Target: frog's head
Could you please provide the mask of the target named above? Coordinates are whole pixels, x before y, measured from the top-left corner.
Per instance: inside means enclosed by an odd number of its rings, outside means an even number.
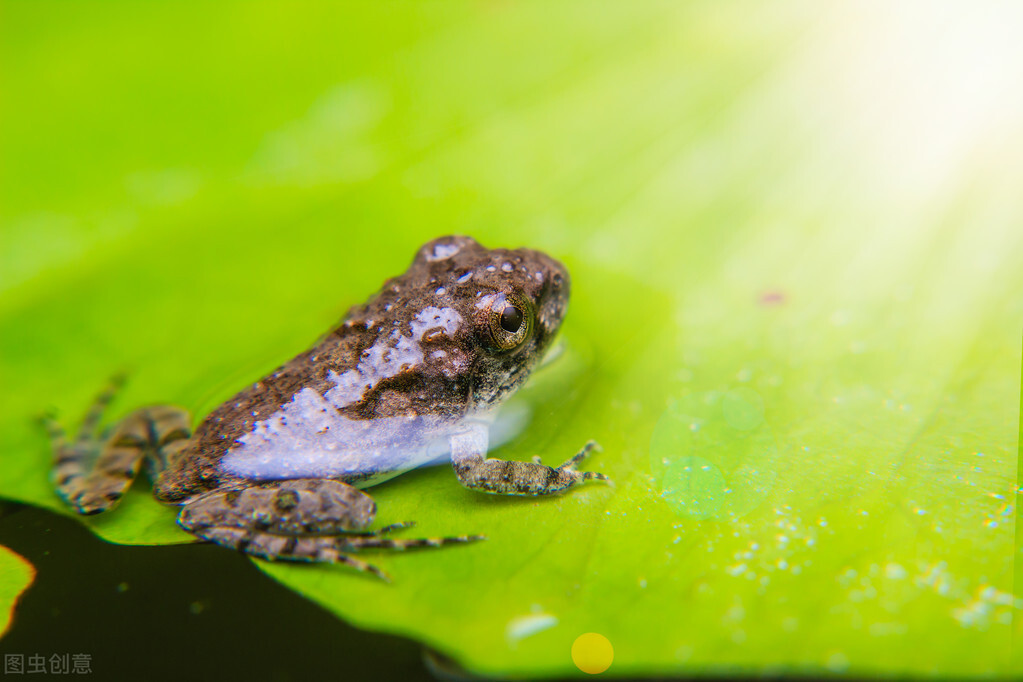
[[[521,386],[552,344],[566,312],[570,290],[570,277],[564,265],[544,253],[530,249],[487,249],[469,237],[453,236],[434,240],[421,247],[416,262],[432,269],[438,281],[446,282],[447,293],[457,304],[461,318],[470,323],[463,326],[460,345],[471,358],[471,408],[480,410],[495,406]]]

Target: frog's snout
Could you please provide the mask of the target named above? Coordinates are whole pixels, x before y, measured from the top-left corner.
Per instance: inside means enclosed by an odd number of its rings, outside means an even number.
[[[544,281],[536,301],[537,311],[537,332],[538,342],[541,347],[546,346],[556,335],[567,310],[571,285],[570,276],[566,267],[559,261],[546,255],[537,253],[538,258],[543,264],[542,270]]]

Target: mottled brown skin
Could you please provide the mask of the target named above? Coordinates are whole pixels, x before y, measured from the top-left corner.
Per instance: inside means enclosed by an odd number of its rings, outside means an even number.
[[[274,412],[306,385],[323,394],[332,384],[328,378],[330,370],[340,373],[355,366],[365,350],[396,327],[406,331],[416,313],[435,302],[435,291],[442,286],[453,294],[453,305],[465,319],[476,320],[453,340],[444,335],[424,336],[425,363],[380,383],[359,402],[341,411],[351,418],[370,419],[407,414],[441,413],[459,416],[482,403],[495,403],[519,387],[556,333],[569,299],[570,281],[564,266],[542,253],[527,249],[486,249],[467,236],[432,240],[420,249],[409,269],[401,276],[387,280],[380,291],[365,304],[352,307],[342,322],[312,347],[215,409],[194,432],[194,450],[181,454],[180,465],[164,472],[153,491],[159,500],[171,503],[219,486],[224,475],[217,467],[225,450],[252,427],[255,421]],[[532,273],[539,269],[553,273],[540,283],[533,276],[516,278],[516,285],[525,297],[546,302],[538,312],[533,337],[510,353],[497,352],[488,336],[487,312],[474,309],[479,293],[507,291],[508,274],[501,267],[509,262]],[[450,258],[429,260],[437,245],[456,245],[460,251]],[[449,354],[442,359],[430,359],[430,351],[443,350]],[[458,280],[467,273],[474,275],[470,281],[460,284]]]
[[[463,322],[452,331],[439,327],[420,330],[421,359],[371,384],[356,400],[337,409],[343,417],[354,421],[427,415],[460,430],[463,418],[493,409],[525,382],[558,331],[569,298],[569,278],[564,266],[539,251],[487,249],[468,237],[444,237],[423,245],[405,274],[391,279],[365,304],[351,308],[342,322],[313,346],[217,408],[191,434],[188,412],[168,405],[137,410],[100,437],[95,432],[102,410],[113,394],[115,385],[100,396],[74,442],[68,442],[56,421],[46,418],[56,454],[55,480],[59,492],[79,513],[96,513],[113,507],[134,478],[143,459],[148,462],[157,500],[182,506],[178,523],[197,536],[265,558],[339,562],[383,576],[379,570],[345,554],[360,548],[381,547],[397,549],[470,541],[476,536],[414,540],[382,539],[380,535],[408,524],[398,524],[376,532],[364,531],[373,521],[376,506],[368,495],[352,486],[367,476],[359,472],[325,479],[251,480],[229,473],[221,461],[263,419],[277,412],[307,387],[322,396],[335,386],[336,376],[357,367],[373,347],[393,343],[394,333],[410,337],[417,314],[441,304],[458,312]],[[602,474],[576,471],[576,466],[593,447],[592,443],[559,467],[548,467],[538,462],[508,462],[486,458],[486,434],[467,427],[451,436],[452,461],[459,480],[468,487],[491,493],[542,495],[562,491],[589,479],[607,480]]]

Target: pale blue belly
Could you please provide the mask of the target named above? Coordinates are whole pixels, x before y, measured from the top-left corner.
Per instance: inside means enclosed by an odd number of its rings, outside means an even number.
[[[368,487],[418,467],[446,460],[450,453],[450,439],[453,434],[471,429],[491,429],[490,446],[495,447],[515,436],[528,420],[528,411],[523,407],[502,412],[502,419],[495,423],[494,414],[477,414],[458,420],[444,419],[434,415],[356,420],[345,417],[329,400],[307,387],[269,418],[256,423],[252,431],[241,438],[221,459],[221,468],[228,473],[248,480],[275,480],[301,478],[354,478],[358,487]]]
[[[456,425],[433,416],[398,417],[369,420],[349,420],[314,390],[306,388],[269,418],[256,423],[253,431],[245,435],[223,457],[220,466],[229,473],[246,479],[267,480],[294,478],[330,478],[355,475],[397,474],[444,457],[449,451],[449,438]]]

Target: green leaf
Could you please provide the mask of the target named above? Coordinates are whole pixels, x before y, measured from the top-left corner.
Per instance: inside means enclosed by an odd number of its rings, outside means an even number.
[[[1006,674],[1013,617],[1023,621],[1023,602],[1013,587],[1023,290],[1018,97],[1019,53],[1005,17],[948,12],[893,13],[863,5],[567,2],[514,5],[454,3],[215,7],[24,3],[5,8],[0,255],[0,495],[63,510],[49,484],[47,442],[30,417],[51,405],[72,425],[111,373],[127,366],[131,378],[112,415],[155,401],[185,405],[199,416],[292,355],[407,265],[418,244],[444,233],[467,233],[492,246],[530,245],[565,260],[573,276],[564,357],[540,373],[521,398],[533,416],[526,430],[494,456],[560,462],[591,437],[605,447],[585,467],[609,474],[615,486],[592,484],[552,499],[496,498],[461,489],[448,467],[413,472],[373,489],[381,523],[415,519],[417,536],[485,533],[485,543],[417,553],[366,555],[395,578],[389,585],[340,567],[258,563],[262,570],[359,626],[416,637],[480,673],[528,677],[573,674],[572,645],[584,632],[604,635],[614,648],[613,674],[810,671],[959,676]],[[115,512],[82,521],[114,543],[190,541],[140,484]]]
[[[14,608],[18,598],[33,582],[35,575],[35,568],[25,559],[5,546],[0,545],[0,637],[9,629],[13,614]]]

